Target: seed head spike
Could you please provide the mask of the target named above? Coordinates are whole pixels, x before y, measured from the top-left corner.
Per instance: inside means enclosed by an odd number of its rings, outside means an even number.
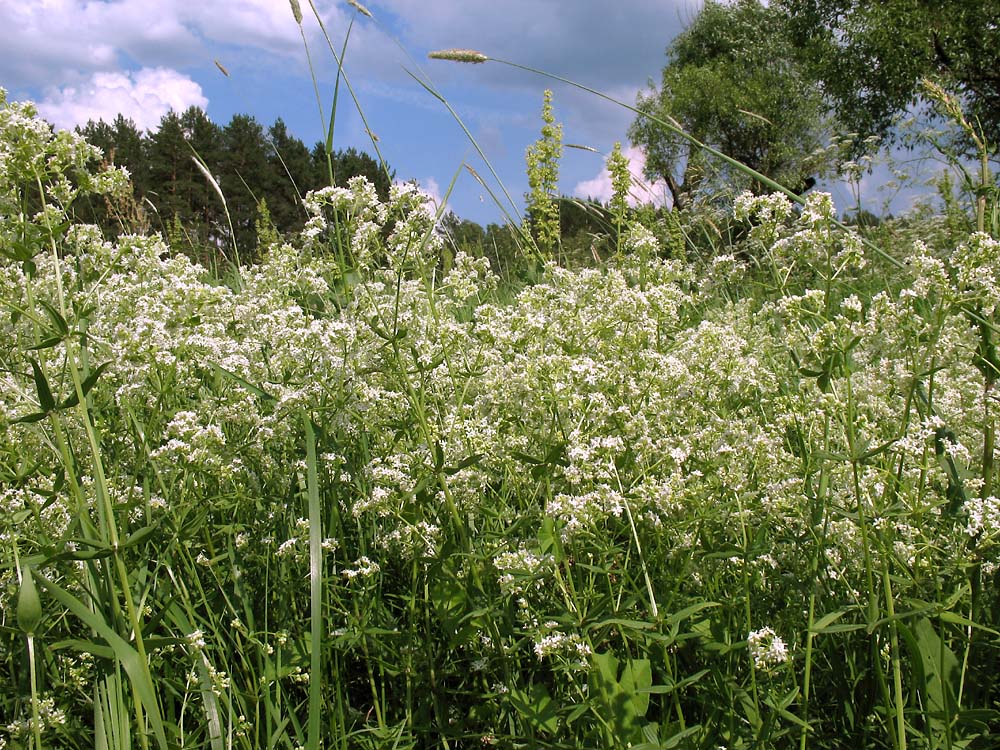
[[[448,60],[457,62],[478,64],[483,63],[489,60],[488,56],[478,51],[470,49],[452,48],[450,49],[440,50],[429,53],[428,58],[435,59]]]
[[[372,14],[367,7],[362,4],[356,0],[347,0],[348,4],[355,8],[359,12],[366,17],[373,18]]]

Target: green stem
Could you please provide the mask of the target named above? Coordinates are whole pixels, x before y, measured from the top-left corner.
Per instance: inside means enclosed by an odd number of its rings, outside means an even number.
[[[308,731],[307,747],[311,750],[319,750],[321,741],[320,735],[322,711],[322,634],[323,630],[322,593],[323,572],[322,567],[322,521],[318,485],[316,439],[310,415],[303,408],[302,417],[306,441],[307,489],[309,518],[310,596],[310,620],[311,626]]]
[[[35,746],[37,750],[42,750],[41,731],[41,722],[38,704],[36,662],[34,644],[34,637],[33,633],[26,634],[29,660],[30,682],[32,710],[32,723]],[[28,575],[32,575],[29,571]]]
[[[902,671],[899,647],[898,624],[895,619],[894,602],[890,576],[887,561],[883,560],[883,584],[890,630],[890,656],[893,679],[894,709],[896,725],[897,747],[901,750],[906,750],[907,744],[905,727],[904,700],[902,681]]]

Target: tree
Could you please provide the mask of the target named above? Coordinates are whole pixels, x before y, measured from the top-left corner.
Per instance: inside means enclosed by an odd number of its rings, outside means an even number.
[[[388,198],[389,190],[396,172],[381,164],[368,154],[350,147],[345,150],[336,150],[332,155],[334,183],[338,186],[344,187],[353,176],[364,176],[373,184],[380,199],[385,202]],[[325,156],[322,143],[318,143],[313,151],[313,161],[322,167],[322,174],[326,175]]]
[[[831,157],[821,149],[830,127],[822,92],[797,60],[785,14],[756,0],[739,0],[731,5],[709,0],[691,25],[669,45],[660,88],[639,96],[638,109],[668,122],[672,119],[692,136],[774,180],[795,188],[808,177],[826,173],[832,166]],[[664,178],[676,208],[683,208],[697,191],[708,190],[715,194],[723,185],[760,191],[765,188],[722,164],[709,163],[700,150],[643,116],[639,116],[628,131],[632,142],[645,148],[647,178]]]
[[[147,141],[147,174],[149,187],[147,196],[156,210],[160,229],[165,232],[175,215],[184,226],[191,227],[195,218],[193,207],[195,193],[206,193],[205,181],[192,160],[192,153],[181,117],[177,112],[171,111],[162,117],[157,132],[150,132]]]
[[[484,253],[484,246],[486,238],[486,233],[483,227],[476,222],[458,217],[454,212],[448,211],[442,217],[439,223],[439,229],[444,236],[447,244],[453,249],[453,254],[463,252],[474,257],[482,257]]]
[[[124,167],[130,174],[133,192],[131,198],[114,200],[108,196],[87,195],[76,208],[77,218],[85,222],[98,224],[108,237],[123,231],[138,231],[146,229],[146,217],[140,207],[141,196],[145,194],[148,183],[147,175],[146,146],[143,136],[133,121],[118,114],[111,125],[102,120],[98,122],[90,121],[84,127],[76,129],[88,142],[102,149],[104,164]]]
[[[201,159],[213,175],[217,175],[224,156],[223,134],[219,127],[210,119],[205,111],[198,107],[191,106],[181,114],[180,121],[188,147],[188,159],[194,167],[193,158]],[[187,207],[195,223],[192,228],[201,244],[216,246],[228,232],[228,228],[221,199],[203,174],[195,174],[195,183],[189,194]]]
[[[858,135],[857,150],[866,136],[875,134],[893,138],[893,119],[922,98],[921,79],[934,76],[963,99],[970,119],[978,119],[991,142],[1000,142],[1000,5],[994,0],[884,0],[878,3],[859,0],[777,0],[775,5],[787,14],[792,38],[800,50],[800,58],[828,94],[841,120]]]
[[[118,114],[110,125],[102,120],[98,122],[90,121],[84,127],[76,129],[88,142],[101,148],[104,154],[104,160],[109,164],[127,168],[137,191],[142,192],[145,180],[145,146],[142,132],[138,129],[133,120]]]
[[[228,204],[229,216],[235,235],[235,242],[241,257],[252,257],[257,246],[256,225],[259,201],[266,197],[269,168],[267,157],[267,145],[262,127],[253,116],[236,114],[222,131],[223,153],[220,168],[220,185]]]
[[[289,134],[285,123],[280,118],[269,128],[267,137],[269,174],[268,204],[272,220],[280,233],[295,232],[303,227],[306,216],[301,200],[307,191],[318,186],[309,150],[301,140]]]
[[[486,256],[489,260],[493,271],[499,275],[508,278],[519,268],[521,260],[525,256],[521,243],[521,234],[517,227],[510,224],[489,223],[485,230],[484,247]]]

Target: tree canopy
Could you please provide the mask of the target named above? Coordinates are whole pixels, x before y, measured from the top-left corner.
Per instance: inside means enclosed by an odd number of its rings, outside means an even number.
[[[962,99],[969,115],[979,120],[988,138],[995,144],[1000,140],[1000,5],[994,0],[883,0],[877,3],[860,0],[776,0],[775,7],[787,15],[792,38],[811,75],[821,83],[842,121],[862,139],[871,134],[893,137],[893,118],[921,99],[921,80],[932,76]]]
[[[236,114],[224,128],[215,123],[197,106],[180,113],[171,111],[162,118],[157,129],[142,134],[132,121],[119,116],[111,123],[93,121],[78,130],[88,141],[102,149],[105,161],[128,168],[133,182],[135,205],[148,208],[146,220],[151,229],[182,234],[193,249],[216,249],[231,244],[233,230],[240,254],[251,256],[255,251],[259,202],[266,197],[269,218],[280,235],[300,230],[306,218],[300,199],[306,192],[329,184],[325,146],[319,142],[312,150],[291,134],[281,119],[266,129],[251,116]],[[344,186],[351,177],[361,174],[370,180],[384,201],[395,173],[365,153],[349,147],[331,154],[335,184]],[[81,219],[97,223],[109,234],[137,229],[123,224],[121,213],[106,205],[93,203],[80,206]],[[193,159],[196,154],[222,189],[230,215],[228,220],[221,199]]]
[[[739,0],[731,5],[710,0],[691,25],[670,44],[660,86],[639,97],[638,108],[661,119],[672,120],[696,138],[769,177],[793,188],[830,167],[830,155],[821,149],[829,129],[823,93],[797,59],[784,12],[754,0]],[[632,142],[645,148],[647,177],[665,179],[676,207],[682,207],[693,193],[704,190],[714,192],[723,185],[740,186],[757,191],[763,188],[719,164],[708,164],[694,146],[666,131],[646,117],[640,115],[629,129]]]

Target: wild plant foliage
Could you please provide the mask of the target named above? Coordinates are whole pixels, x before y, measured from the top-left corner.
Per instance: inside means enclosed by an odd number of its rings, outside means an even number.
[[[364,178],[309,194],[306,227],[289,241],[273,240],[259,262],[217,278],[156,236],[122,236],[113,243],[71,217],[74,197],[127,188],[123,173],[89,171],[94,149],[0,97],[0,607],[1,747],[642,747],[985,747],[995,731],[1000,502],[994,494],[995,326],[1000,293],[1000,243],[981,231],[944,256],[919,243],[875,254],[855,235],[838,228],[830,197],[816,193],[799,212],[781,195],[737,200],[737,218],[754,217],[746,245],[698,264],[664,256],[652,232],[636,222],[621,230],[619,258],[576,272],[549,263],[536,283],[502,294],[486,259],[459,254],[445,270],[434,215],[414,188],[396,186],[384,202]]]

